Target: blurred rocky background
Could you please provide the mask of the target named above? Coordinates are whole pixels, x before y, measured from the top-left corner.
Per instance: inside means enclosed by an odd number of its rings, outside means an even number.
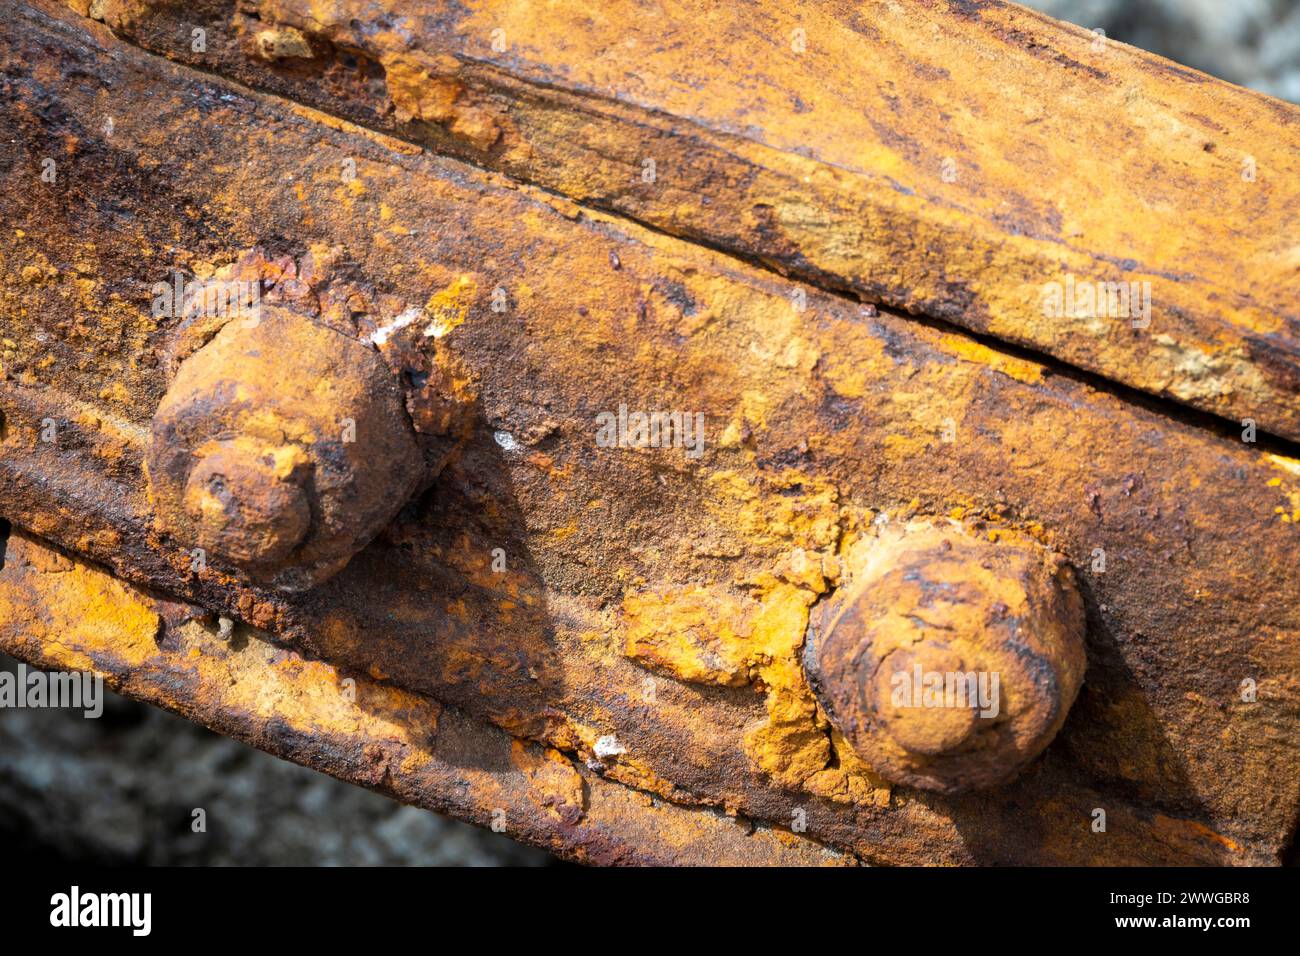
[[[1017,0],[1023,4],[1087,29],[1102,28],[1108,37],[1136,46],[1227,80],[1293,102],[1300,103],[1300,0]]]
[[[114,864],[368,865],[372,864],[546,865],[552,858],[493,834],[413,808],[256,751],[160,711],[110,694],[102,719],[86,720],[78,712],[51,710],[0,710],[0,846],[16,860],[35,852],[41,859]],[[1027,5],[1089,29],[1101,27],[1108,36],[1280,98],[1300,103],[1300,0],[1027,0]],[[206,810],[207,833],[191,832],[192,810]],[[0,654],[0,667],[12,669],[14,662]]]

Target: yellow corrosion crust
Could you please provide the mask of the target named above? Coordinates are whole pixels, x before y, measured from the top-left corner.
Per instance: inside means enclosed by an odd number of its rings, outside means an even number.
[[[805,838],[658,801],[581,771],[560,751],[518,740],[445,711],[436,701],[272,646],[259,633],[240,629],[247,641],[228,642],[199,620],[167,625],[152,599],[96,569],[58,554],[15,532],[0,574],[0,648],[42,668],[84,670],[102,674],[113,687],[286,757],[420,805],[459,816],[588,863],[851,865],[857,861]],[[440,755],[442,748],[457,755],[449,764]]]

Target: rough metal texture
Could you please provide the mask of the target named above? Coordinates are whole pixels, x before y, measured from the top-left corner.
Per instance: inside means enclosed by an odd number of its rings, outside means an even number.
[[[268,307],[256,322],[235,318],[181,364],[152,421],[146,468],[159,531],[232,562],[266,584],[289,590],[303,590],[333,575],[381,530],[417,489],[427,484],[421,454],[395,378],[374,349],[288,310]]]
[[[4,3],[14,27],[0,37],[1,218],[13,237],[1,250],[0,512],[17,526],[138,586],[246,621],[306,665],[299,693],[330,697],[342,672],[493,733],[529,754],[554,753],[591,785],[658,814],[734,814],[868,862],[1270,863],[1289,845],[1300,803],[1300,613],[1295,573],[1300,470],[1293,445],[1242,436],[950,331],[872,308],[305,108],[142,53],[54,4]],[[337,249],[376,330],[414,306],[440,321],[441,395],[474,376],[479,400],[463,454],[335,577],[302,596],[251,586],[157,538],[142,469],[148,425],[166,387],[175,326],[149,316],[148,288],[175,269],[209,273],[257,247],[301,263],[318,244]],[[951,516],[975,535],[1027,534],[1078,568],[1089,630],[1085,685],[1057,739],[1012,784],[951,797],[893,785],[869,770],[819,708],[800,661],[810,615],[858,571],[883,528]],[[223,697],[207,635],[193,667],[136,671],[116,650],[101,663],[129,692],[186,711],[196,699],[219,729],[261,727],[255,687],[277,671],[250,666],[246,697]],[[601,448],[595,418],[621,406],[705,413],[707,440],[698,458],[679,448]],[[361,777],[360,750],[334,749],[322,722],[287,737],[251,731],[249,739],[338,775]],[[448,770],[400,793],[483,821],[494,795]],[[14,617],[0,618],[3,644],[30,661],[61,653]],[[653,821],[627,808],[627,837],[663,858],[690,858],[679,843],[655,846]],[[579,838],[573,813],[545,831],[551,846]],[[58,184],[39,181],[43,157],[58,157]],[[1097,807],[1108,814],[1105,834],[1091,830]],[[50,603],[29,590],[17,608]]]
[[[884,534],[874,543],[856,580],[843,583],[835,600],[824,605],[820,634],[812,632],[804,655],[831,720],[873,769],[895,782],[950,794],[1007,782],[1046,747],[1063,724],[1085,675],[1084,610],[1069,567],[1031,538],[1007,535],[996,541],[968,536],[955,522],[947,527],[922,524]],[[956,684],[970,674],[976,683]]]
[[[102,674],[113,689],[174,711],[229,736],[410,803],[496,829],[579,862],[599,864],[844,865],[854,859],[787,832],[761,827],[708,810],[680,808],[605,780],[550,748],[520,742],[416,695],[364,678],[347,678],[330,665],[272,647],[256,634],[242,630],[228,643],[166,601],[162,603],[90,567],[15,534],[0,579],[0,632],[6,650],[34,665],[50,669],[90,670]]]
[[[1300,109],[999,0],[930,0],[794,3],[669,0],[646,9],[595,2],[521,4],[510,0],[263,0],[189,5],[138,0],[70,1],[146,47],[420,143],[821,284],[1021,344],[1106,378],[1300,440],[1300,228]],[[1070,276],[1082,283],[1151,283],[1149,325],[1090,310],[1045,316],[1043,288]],[[195,25],[209,31],[204,53],[191,49]]]

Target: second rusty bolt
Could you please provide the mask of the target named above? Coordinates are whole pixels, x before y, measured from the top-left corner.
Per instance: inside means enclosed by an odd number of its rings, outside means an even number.
[[[1066,562],[1026,535],[1007,534],[995,542],[971,535],[956,525],[924,523],[882,533],[872,546],[857,579],[827,607],[807,646],[804,663],[826,712],[856,751],[880,774],[893,782],[945,793],[990,787],[1011,779],[1046,747],[1063,723],[1082,683],[1085,666],[1083,603]]]

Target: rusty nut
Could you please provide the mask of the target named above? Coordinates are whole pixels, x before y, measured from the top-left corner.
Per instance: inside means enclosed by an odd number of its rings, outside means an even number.
[[[240,569],[258,583],[286,590],[308,589],[338,572],[395,514],[425,480],[425,464],[395,376],[372,347],[292,311],[263,305],[260,322],[232,321],[182,362],[154,417],[145,461],[156,528],[190,547],[199,547]]]
[[[1085,614],[1072,571],[1062,558],[1027,536],[1007,532],[995,541],[973,536],[957,525],[918,524],[882,533],[872,544],[854,581],[826,607],[805,648],[805,666],[826,714],[858,753],[877,773],[896,783],[948,794],[994,786],[1008,781],[1045,748],[1062,725],[1082,683],[1085,667]]]

